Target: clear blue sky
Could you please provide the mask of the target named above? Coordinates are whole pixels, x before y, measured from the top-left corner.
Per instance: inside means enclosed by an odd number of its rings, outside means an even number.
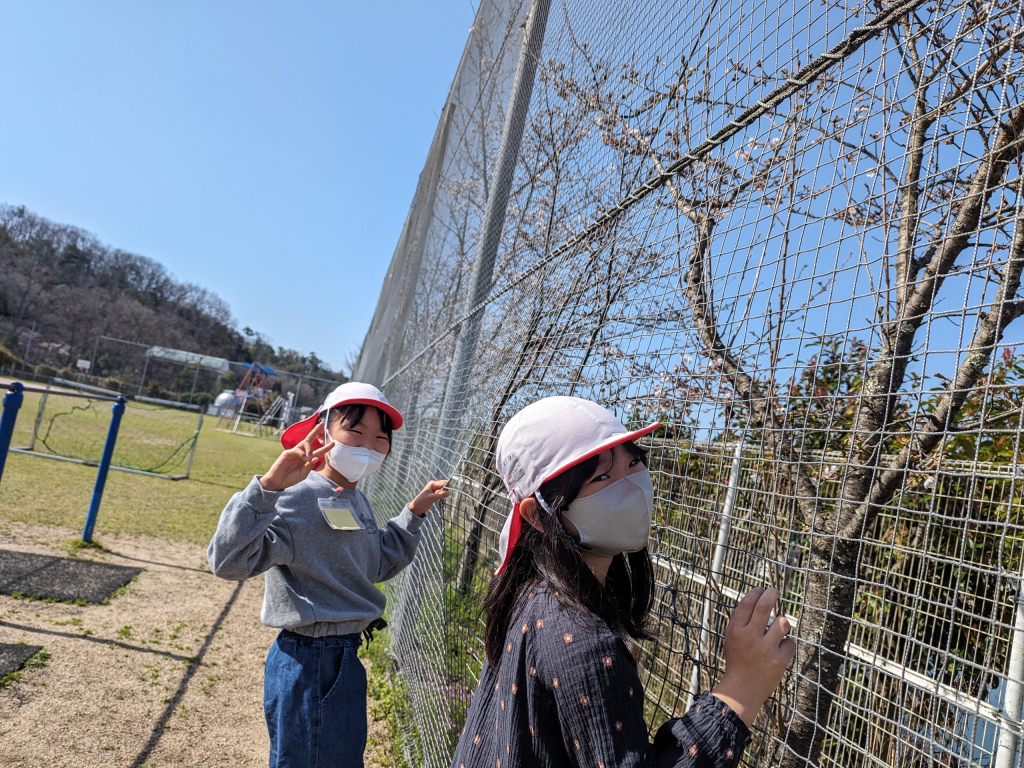
[[[228,301],[239,325],[260,330],[276,344],[318,354],[338,370],[347,354],[361,344],[474,15],[476,0],[370,2],[175,0],[169,2],[0,0],[0,202],[23,204],[41,216],[89,230],[107,244],[157,259],[179,280],[201,284]]]

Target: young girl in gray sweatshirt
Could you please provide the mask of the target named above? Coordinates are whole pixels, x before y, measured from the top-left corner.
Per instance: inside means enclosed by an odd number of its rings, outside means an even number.
[[[413,560],[425,515],[435,501],[447,497],[446,481],[433,481],[383,529],[378,529],[370,503],[355,484],[379,468],[390,449],[392,431],[402,426],[402,415],[371,385],[351,382],[334,389],[314,416],[287,429],[281,437],[285,449],[265,475],[256,477],[227,503],[207,552],[211,568],[218,577],[237,580],[265,573],[265,594],[261,617],[264,624],[282,629],[270,651],[265,667],[264,706],[270,740],[270,767],[362,768],[366,739],[366,676],[357,654],[362,632],[381,618],[386,600],[375,584],[393,577]]]

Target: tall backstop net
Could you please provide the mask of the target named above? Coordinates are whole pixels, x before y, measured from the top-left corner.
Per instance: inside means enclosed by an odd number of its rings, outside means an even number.
[[[1024,519],[1021,456],[1024,350],[1021,166],[1024,149],[1024,9],[1019,3],[982,0],[757,3],[744,1],[482,0],[354,376],[380,385],[407,417],[388,461],[369,487],[379,515],[392,516],[432,477],[451,476],[453,495],[428,525],[416,563],[390,585],[394,654],[417,716],[408,741],[427,766],[447,766],[483,663],[481,600],[496,563],[497,537],[509,508],[493,463],[497,433],[515,411],[543,395],[568,394],[595,399],[633,426],[658,418],[665,425],[647,441],[657,493],[650,548],[658,582],[653,641],[643,644],[640,662],[652,730],[721,674],[723,626],[737,597],[756,584],[779,587],[798,642],[798,655],[777,695],[758,719],[745,764],[772,766],[1010,766],[1018,763],[1024,678]]]

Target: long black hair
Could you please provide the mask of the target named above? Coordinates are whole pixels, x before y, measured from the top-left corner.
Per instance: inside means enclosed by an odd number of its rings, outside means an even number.
[[[511,618],[520,602],[534,585],[542,581],[549,583],[563,606],[600,617],[625,640],[651,639],[646,622],[654,600],[654,575],[647,547],[633,553],[620,553],[613,558],[603,587],[581,556],[574,541],[561,524],[561,516],[597,469],[598,457],[594,456],[569,469],[542,485],[539,490],[558,523],[542,512],[543,532],[523,520],[519,539],[504,570],[491,581],[483,605],[486,614],[485,645],[488,662],[496,668],[500,660]],[[647,464],[647,452],[630,441],[622,444],[631,456]]]

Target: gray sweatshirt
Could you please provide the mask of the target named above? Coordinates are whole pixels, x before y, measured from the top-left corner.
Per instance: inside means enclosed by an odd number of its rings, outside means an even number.
[[[266,572],[262,623],[314,637],[341,635],[360,632],[382,614],[387,600],[374,584],[392,578],[413,560],[424,519],[405,509],[382,530],[378,528],[368,500],[360,490],[335,491],[335,484],[320,474],[312,473],[303,481],[281,492],[267,492],[256,478],[230,499],[221,515],[218,527],[208,548],[208,560],[214,575],[235,581]],[[353,514],[365,528],[358,530],[335,530],[328,525],[318,504],[320,498],[346,499],[352,504]]]

